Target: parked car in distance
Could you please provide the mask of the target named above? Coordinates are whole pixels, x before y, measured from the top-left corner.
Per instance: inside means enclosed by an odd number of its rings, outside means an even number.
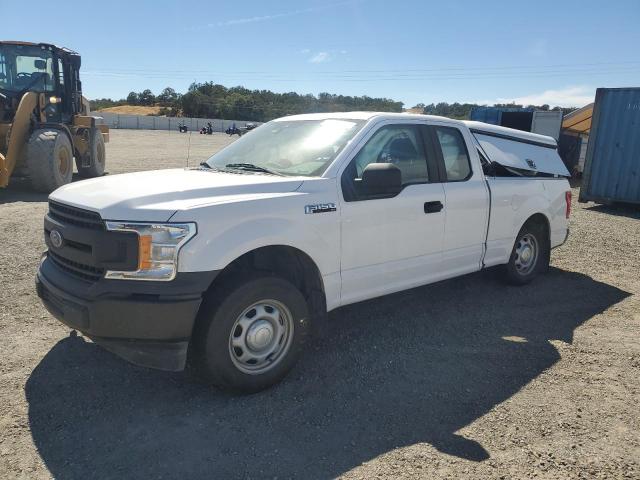
[[[327,312],[348,304],[496,266],[503,268],[506,279],[513,284],[525,285],[547,269],[551,250],[567,239],[571,197],[566,171],[552,138],[492,125],[421,115],[351,112],[289,116],[266,123],[217,153],[198,167],[131,173],[73,183],[51,193],[44,226],[47,247],[36,278],[37,291],[47,309],[62,322],[136,365],[181,371],[188,362],[207,381],[223,388],[246,392],[256,392],[281,381],[294,365],[314,325],[326,321]]]

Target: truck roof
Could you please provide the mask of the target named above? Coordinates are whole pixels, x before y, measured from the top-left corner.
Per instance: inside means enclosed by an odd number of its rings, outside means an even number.
[[[466,125],[469,129],[526,141],[540,143],[555,147],[557,144],[555,139],[551,137],[500,126],[475,121],[459,120],[438,116],[418,114],[402,113],[358,111],[351,112],[333,112],[302,114],[288,116],[277,119],[274,121],[295,120],[312,120],[335,119],[369,120],[373,118],[392,119],[416,119],[420,120],[428,119],[448,122],[454,124]]]
[[[423,119],[427,118],[453,122],[459,122],[458,120],[454,120],[447,118],[438,116],[404,113],[380,112],[358,111],[353,111],[349,112],[331,112],[319,113],[301,114],[288,116],[277,119],[274,121],[285,120],[312,120],[335,119],[369,120],[373,118],[404,119]]]

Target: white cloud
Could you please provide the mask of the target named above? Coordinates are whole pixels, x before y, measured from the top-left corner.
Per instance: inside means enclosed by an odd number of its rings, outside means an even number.
[[[208,28],[223,27],[239,25],[258,22],[264,22],[286,17],[296,16],[298,15],[317,12],[324,10],[345,6],[352,4],[361,2],[366,0],[346,0],[313,7],[304,8],[295,10],[264,15],[247,17],[227,20],[208,24],[203,28]],[[204,27],[196,27],[200,29]]]
[[[321,63],[326,62],[331,60],[331,55],[327,52],[318,52],[309,59],[310,64],[311,63]]]
[[[267,21],[279,18],[291,16],[302,13],[304,12],[299,10],[297,11],[287,12],[268,15],[248,17],[223,21],[219,22],[215,24],[209,24],[208,27],[216,26],[220,27],[224,26],[228,26],[259,22]]]
[[[486,105],[492,105],[498,103],[514,103],[524,105],[540,105],[547,104],[551,106],[572,107],[581,107],[594,101],[595,95],[595,87],[583,86],[572,86],[563,89],[553,90],[547,90],[540,93],[534,93],[520,96],[510,97],[501,97],[490,100],[485,100],[474,103]]]

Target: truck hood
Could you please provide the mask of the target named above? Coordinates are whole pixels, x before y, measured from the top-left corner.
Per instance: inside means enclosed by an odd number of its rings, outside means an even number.
[[[238,201],[244,198],[257,198],[289,193],[298,189],[304,179],[299,177],[284,177],[255,173],[231,173],[202,169],[168,169],[115,175],[76,182],[63,186],[52,193],[49,198],[62,203],[97,212],[106,220],[151,221],[167,221],[177,211],[204,205],[232,201]]]

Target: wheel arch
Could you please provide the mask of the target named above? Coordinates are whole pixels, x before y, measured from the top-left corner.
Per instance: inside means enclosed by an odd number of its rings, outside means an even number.
[[[546,241],[550,241],[550,233],[551,231],[549,218],[542,212],[538,212],[529,215],[527,219],[523,222],[518,231],[521,231],[524,226],[532,224],[541,226],[545,234]]]
[[[530,215],[522,225],[518,233],[527,225],[534,225],[539,227],[542,229],[545,243],[544,254],[545,255],[544,264],[548,266],[550,260],[551,242],[551,231],[550,220],[543,212],[537,212]]]
[[[327,314],[325,287],[320,269],[310,255],[296,247],[283,244],[277,244],[254,248],[242,254],[226,265],[215,278],[207,290],[208,293],[233,277],[257,271],[269,272],[287,280],[298,288],[307,302],[311,316],[312,325],[316,331],[321,332],[326,324]]]

